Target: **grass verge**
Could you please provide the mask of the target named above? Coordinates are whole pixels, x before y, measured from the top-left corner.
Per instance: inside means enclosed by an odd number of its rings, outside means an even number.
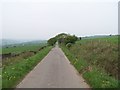
[[[82,74],[83,77],[92,88],[117,88],[118,86],[118,80],[113,77],[109,76],[105,71],[100,68],[96,67],[95,65],[91,65],[85,60],[81,57],[82,58],[78,58],[72,53],[74,52],[72,52],[67,48],[65,47],[67,46],[61,45],[61,47],[65,54],[68,58],[70,61],[78,71],[78,72]],[[76,48],[78,48],[77,46]]]
[[[23,77],[24,79],[24,76],[28,73],[42,60],[48,53],[51,49],[53,47],[49,46],[43,49],[35,55],[26,59],[20,60],[19,60],[13,64],[11,65],[9,65],[3,68],[2,73],[2,88],[13,88],[20,82]]]
[[[0,90],[2,89],[2,68],[0,66]]]

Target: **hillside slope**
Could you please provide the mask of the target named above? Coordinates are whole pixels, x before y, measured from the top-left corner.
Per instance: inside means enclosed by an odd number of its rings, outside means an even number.
[[[118,53],[118,36],[111,36],[109,37],[101,38],[85,39],[79,40],[69,48],[68,49],[65,45],[61,45],[62,48],[65,53],[70,60],[71,62],[76,68],[90,84],[92,87],[97,88],[109,88],[114,87],[114,88],[118,86]]]

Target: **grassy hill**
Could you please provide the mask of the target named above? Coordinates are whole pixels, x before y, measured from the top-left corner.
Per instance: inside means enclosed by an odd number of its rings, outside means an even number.
[[[61,45],[62,48],[66,55],[69,59],[71,62],[75,67],[83,76],[91,86],[91,87],[96,88],[114,88],[118,87],[118,36],[106,36],[108,37],[104,37],[100,38],[101,37],[95,38],[90,38],[79,40],[69,48],[68,49],[65,45]]]

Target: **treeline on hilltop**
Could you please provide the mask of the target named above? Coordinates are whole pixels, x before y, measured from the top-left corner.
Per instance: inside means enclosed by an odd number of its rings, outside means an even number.
[[[59,44],[64,44],[70,46],[70,45],[75,43],[78,39],[78,37],[74,35],[67,34],[63,33],[56,35],[55,37],[51,38],[48,40],[48,44],[53,46],[57,41]]]

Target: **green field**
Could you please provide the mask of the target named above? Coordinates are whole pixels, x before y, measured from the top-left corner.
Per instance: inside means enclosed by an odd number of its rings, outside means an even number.
[[[81,73],[86,80],[89,85],[93,88],[114,88],[118,87],[118,36],[107,36],[109,37],[99,38],[85,38],[81,40],[79,40],[69,48],[68,49],[65,45],[61,45],[61,47],[65,53],[68,58],[78,71],[79,72]]]
[[[3,47],[2,50],[2,54],[13,53],[19,53],[29,51],[35,51],[39,49],[41,47],[46,45],[46,43],[42,43],[38,44],[31,44],[21,45],[17,45],[11,46],[11,45],[7,47]],[[15,47],[14,48],[14,46],[15,46]]]
[[[93,41],[97,40],[95,41],[101,41],[101,40],[105,42],[116,44],[118,44],[118,36],[114,35],[116,36],[109,36],[103,37],[99,38],[101,37],[97,38],[83,38],[87,40],[82,40],[79,42],[83,43],[82,42],[92,41],[95,40]]]

